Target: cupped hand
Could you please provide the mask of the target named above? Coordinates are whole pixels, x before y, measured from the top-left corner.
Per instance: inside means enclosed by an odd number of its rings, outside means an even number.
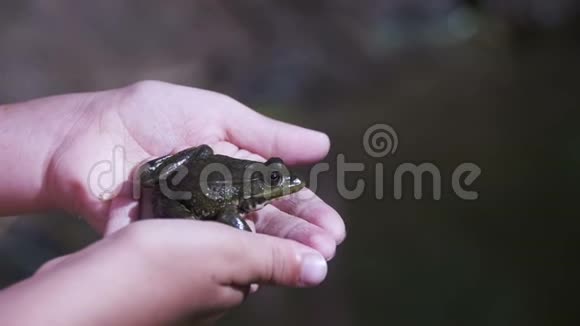
[[[317,251],[294,241],[240,231],[225,225],[198,221],[157,219],[136,222],[76,253],[47,263],[32,277],[4,291],[0,297],[0,321],[8,324],[31,325],[49,324],[66,325],[159,325],[187,317],[188,321],[212,321],[231,308],[241,303],[248,293],[251,284],[258,283],[297,287],[315,286],[323,280],[327,271],[326,261]]]
[[[240,158],[259,160],[275,156],[281,157],[287,164],[316,162],[324,157],[329,149],[329,139],[325,134],[270,119],[221,94],[162,82],[145,81],[124,88],[96,93],[68,95],[51,99],[57,105],[69,105],[75,107],[68,119],[71,123],[47,164],[45,179],[46,192],[52,195],[54,203],[86,218],[89,223],[104,234],[110,234],[124,227],[136,219],[138,202],[135,198],[132,185],[128,181],[137,166],[146,160],[202,144],[208,144],[218,153]],[[334,255],[336,246],[345,236],[344,224],[337,212],[307,189],[278,201],[253,214],[252,218],[257,232],[297,241],[315,249],[328,259]],[[105,174],[97,168],[110,167],[110,173]]]

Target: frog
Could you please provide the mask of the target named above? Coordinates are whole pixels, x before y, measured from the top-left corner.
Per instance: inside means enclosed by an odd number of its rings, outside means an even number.
[[[290,171],[281,158],[273,157],[264,162],[241,159],[215,153],[209,145],[204,145],[188,148],[175,154],[169,154],[146,162],[138,168],[138,180],[140,184],[141,193],[149,193],[149,196],[141,196],[141,207],[147,207],[151,218],[180,218],[220,222],[240,230],[253,232],[246,220],[249,213],[259,210],[273,201],[290,195],[304,188],[305,184],[299,177]]]

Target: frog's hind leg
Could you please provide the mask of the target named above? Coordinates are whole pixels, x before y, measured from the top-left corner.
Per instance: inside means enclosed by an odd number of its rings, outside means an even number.
[[[199,146],[186,149],[173,155],[169,154],[147,162],[140,167],[138,173],[141,182],[145,185],[152,185],[158,180],[166,177],[176,170],[186,162],[193,159],[207,158],[213,154],[213,150],[207,145],[201,145]]]
[[[238,212],[234,209],[226,209],[217,217],[216,221],[229,225],[240,230],[249,231],[247,232],[252,232],[252,230],[247,223]]]
[[[154,217],[159,218],[191,218],[195,219],[193,212],[184,205],[178,201],[169,200],[164,196],[157,196],[157,198],[153,203],[153,213]]]

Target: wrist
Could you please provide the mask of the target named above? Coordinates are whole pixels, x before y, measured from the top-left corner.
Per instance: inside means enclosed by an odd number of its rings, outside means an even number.
[[[0,189],[0,215],[13,215],[38,212],[49,209],[60,208],[62,194],[56,193],[52,190],[49,171],[55,163],[54,154],[65,138],[77,114],[78,105],[72,105],[77,101],[66,96],[59,96],[20,103],[0,106],[0,180],[3,185]]]

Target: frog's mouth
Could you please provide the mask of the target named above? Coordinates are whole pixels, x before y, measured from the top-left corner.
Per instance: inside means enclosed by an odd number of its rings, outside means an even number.
[[[263,193],[258,196],[254,196],[248,199],[246,203],[249,204],[249,211],[253,211],[258,210],[262,208],[271,202],[282,198],[286,196],[299,191],[305,187],[305,183],[297,177],[292,176],[289,181],[281,186],[268,189],[264,189]]]
[[[291,194],[299,191],[305,187],[305,183],[301,179],[296,176],[292,176],[285,182],[279,186],[264,189],[263,194],[259,196],[268,202]]]

